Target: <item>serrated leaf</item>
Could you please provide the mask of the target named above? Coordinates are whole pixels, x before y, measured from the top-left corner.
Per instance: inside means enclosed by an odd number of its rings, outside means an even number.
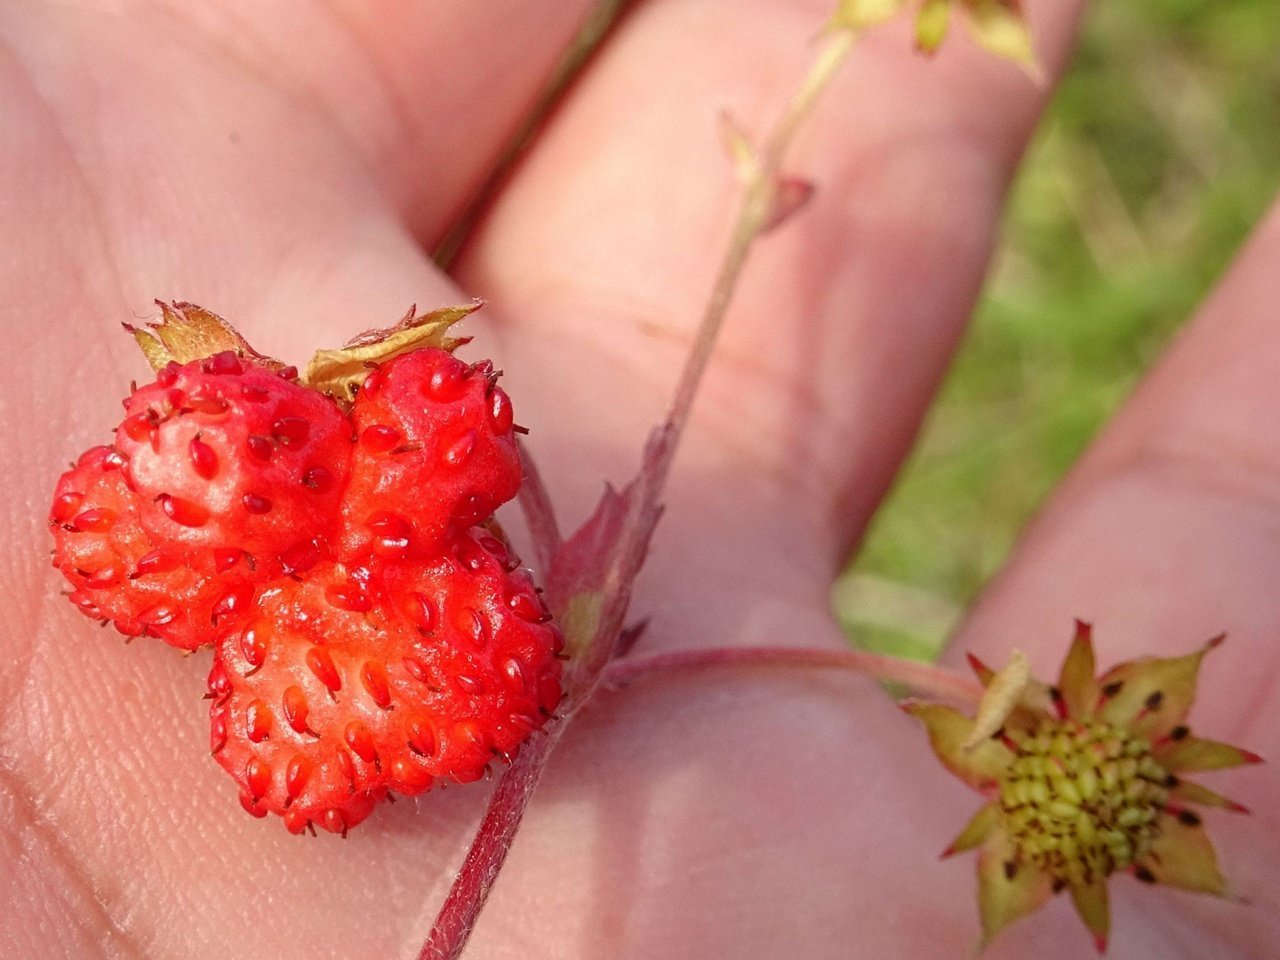
[[[482,306],[482,301],[476,300],[469,304],[441,308],[419,316],[412,306],[404,317],[392,327],[370,330],[359,335],[340,348],[317,351],[309,363],[303,378],[304,383],[333,397],[341,403],[349,404],[372,367],[412,350],[433,347],[451,351],[466,341],[448,336],[449,328]]]
[[[906,0],[840,0],[837,10],[829,24],[832,29],[851,29],[858,30],[887,21],[899,13],[907,4]]]
[[[934,53],[945,38],[949,28],[950,18],[951,0],[926,0],[916,18],[914,27],[917,47],[923,52]]]
[[[259,353],[223,318],[197,305],[186,302],[155,302],[161,311],[161,321],[139,328],[125,323],[125,328],[133,335],[148,362],[157,372],[171,362],[182,364],[206,358],[221,352],[230,351],[254,360],[272,369],[281,369],[283,364]]]
[[[1020,0],[961,0],[968,29],[978,44],[996,56],[1010,60],[1022,66],[1038,79],[1040,72],[1035,56],[1030,34]]]

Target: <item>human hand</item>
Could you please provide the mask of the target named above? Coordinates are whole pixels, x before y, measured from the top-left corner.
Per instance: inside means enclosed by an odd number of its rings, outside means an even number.
[[[12,957],[414,956],[471,832],[484,788],[430,793],[379,811],[347,840],[302,840],[242,814],[231,782],[206,758],[205,653],[184,661],[155,642],[121,647],[70,609],[41,559],[49,488],[64,460],[104,435],[124,383],[145,370],[115,322],[150,315],[153,297],[192,299],[231,318],[261,349],[293,360],[420,306],[487,297],[468,356],[495,356],[564,519],[583,518],[606,478],[624,481],[672,389],[737,192],[717,139],[716,112],[727,107],[751,130],[776,113],[828,3],[642,4],[576,89],[447,278],[425,255],[463,205],[588,5],[584,1],[534,5],[495,1],[372,13],[363,5],[173,4],[160,13],[14,4],[0,12],[3,201],[12,238],[0,274],[12,353],[9,396],[5,668],[0,674],[0,802],[5,806],[0,939]],[[977,292],[1003,190],[1044,97],[1013,69],[955,44],[927,64],[911,54],[905,28],[868,37],[798,143],[792,164],[820,184],[814,205],[758,248],[698,404],[634,612],[652,619],[644,650],[756,643],[839,646],[826,589],[905,453]],[[813,675],[717,672],[656,680],[599,701],[575,723],[554,760],[470,948],[476,957],[948,956],[975,937],[972,868],[933,860],[977,803],[935,766],[919,730],[867,681]],[[960,643],[999,658],[1017,644],[1045,671],[1060,658],[1074,614],[1095,619],[1104,658],[1183,650],[1225,627],[1234,638],[1206,668],[1196,723],[1208,733],[1268,751],[1275,738],[1274,665],[1265,645],[1277,617],[1264,468],[1274,454],[1266,427],[1276,381],[1265,315],[1280,227],[1275,217],[1202,319],[1077,472],[964,629]],[[1212,823],[1228,871],[1254,907],[1136,889],[1117,912],[1114,956],[1253,955],[1280,934],[1270,890],[1278,862],[1262,804],[1254,820]],[[1065,905],[1002,936],[991,956],[1081,956],[1087,944]],[[1052,70],[1064,60],[1075,8],[1041,3],[1030,11],[1040,50]],[[1276,790],[1272,774],[1251,769],[1233,779],[1233,792],[1261,800]]]

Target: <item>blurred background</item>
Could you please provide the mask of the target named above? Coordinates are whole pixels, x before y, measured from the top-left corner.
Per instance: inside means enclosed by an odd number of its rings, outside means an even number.
[[[1021,528],[1219,276],[1280,185],[1280,3],[1275,0],[1127,0],[1094,5],[1076,60],[1028,153],[1006,212],[1003,238],[975,321],[912,458],[870,530],[860,556],[835,586],[834,606],[854,643],[899,655],[930,659],[938,653],[957,617],[1003,561]]]

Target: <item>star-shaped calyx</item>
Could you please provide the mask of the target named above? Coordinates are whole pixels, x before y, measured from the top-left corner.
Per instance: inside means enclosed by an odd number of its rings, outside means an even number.
[[[970,662],[987,691],[974,719],[944,705],[909,701],[903,708],[925,724],[933,750],[946,767],[988,799],[943,855],[978,849],[979,903],[984,945],[1007,925],[1039,908],[1051,894],[1067,890],[1101,953],[1109,932],[1108,878],[1124,871],[1143,881],[1226,897],[1228,888],[1194,805],[1248,813],[1244,806],[1184,778],[1186,774],[1261,762],[1256,753],[1192,735],[1186,721],[1194,697],[1201,660],[1224,639],[1218,636],[1193,653],[1175,658],[1143,658],[1121,664],[1096,677],[1090,625],[1080,622],[1055,687],[1031,679],[1021,654],[998,674],[971,655]]]

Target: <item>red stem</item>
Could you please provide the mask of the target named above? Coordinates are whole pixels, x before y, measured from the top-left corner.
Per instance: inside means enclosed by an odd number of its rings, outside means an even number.
[[[625,490],[626,526],[605,557],[596,590],[600,599],[599,619],[586,647],[566,679],[572,689],[565,710],[572,711],[591,698],[616,651],[634,582],[661,514],[661,499],[679,440],[750,248],[768,221],[781,155],[793,133],[852,44],[853,34],[831,40],[761,154],[761,167],[746,193],[733,239],[717,278],[666,420],[650,435],[640,473]],[[419,956],[420,960],[455,960],[461,953],[498,874],[547,759],[571,717],[567,715],[544,737],[526,747],[498,785],[460,872]],[[541,567],[553,569],[562,545],[547,496],[534,470],[529,470],[522,500]],[[618,13],[627,5],[619,0],[597,0],[597,4]]]
[[[501,779],[489,803],[471,846],[418,956],[418,960],[455,960],[460,956],[509,852],[528,802],[546,766],[546,761],[558,741],[565,726],[563,721],[555,721],[544,728],[543,734],[528,742]]]
[[[688,650],[617,660],[606,668],[601,685],[603,689],[616,690],[636,681],[673,670],[728,666],[754,666],[844,670],[869,676],[882,681],[900,683],[919,693],[966,703],[977,703],[983,691],[981,684],[968,676],[930,664],[850,649],[825,649],[782,647],[717,648]]]

